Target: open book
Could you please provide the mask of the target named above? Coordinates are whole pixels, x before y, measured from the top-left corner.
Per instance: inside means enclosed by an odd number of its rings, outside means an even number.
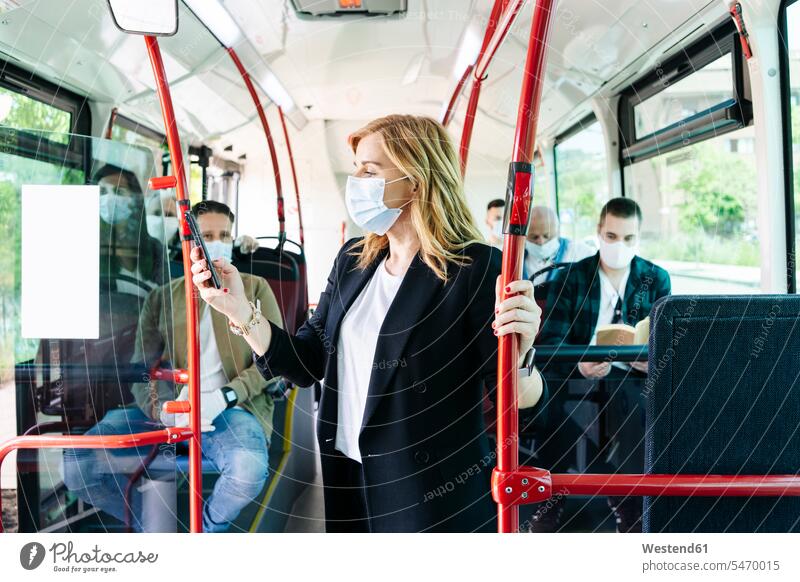
[[[607,346],[620,345],[639,345],[648,343],[650,328],[650,321],[648,317],[637,323],[635,327],[624,324],[610,324],[598,326],[596,332],[596,345],[603,345]]]

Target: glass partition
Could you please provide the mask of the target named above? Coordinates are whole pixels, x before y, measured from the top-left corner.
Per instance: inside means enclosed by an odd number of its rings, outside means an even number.
[[[170,262],[178,242],[173,191],[149,192],[148,179],[159,174],[151,150],[134,145],[76,135],[1,127],[0,132],[0,274],[0,442],[21,434],[135,433],[160,429],[159,402],[177,397],[175,384],[149,380],[148,369],[157,363],[168,368],[175,350],[186,350],[170,336],[165,342],[160,330],[172,330],[171,304],[154,300],[161,285],[171,283]],[[174,502],[175,478],[175,445],[112,450],[62,450],[20,451],[3,462],[2,487],[6,490],[17,487],[19,531],[160,531],[175,531],[176,510],[151,512],[148,504],[160,498]],[[85,318],[100,315],[96,337],[71,336],[68,332],[57,337],[23,337],[21,322],[31,314],[21,312],[26,272],[57,270],[52,265],[77,264],[99,258],[95,284],[99,314],[84,313]],[[49,282],[47,292],[57,310],[67,311],[73,307],[63,301],[73,283],[66,277]],[[80,189],[94,198],[99,215],[88,217],[71,212],[70,197]],[[58,232],[32,230],[30,217],[40,213],[64,225]],[[87,248],[79,229],[98,228],[99,248]],[[49,260],[30,265],[32,246],[47,248]],[[62,216],[48,214],[47,200],[57,200]],[[129,478],[142,470],[144,476],[132,490],[128,488]],[[154,328],[143,324],[146,309],[153,310]],[[124,509],[129,501],[132,509],[126,517]],[[41,312],[52,310],[45,300]],[[32,191],[48,194],[38,199]]]

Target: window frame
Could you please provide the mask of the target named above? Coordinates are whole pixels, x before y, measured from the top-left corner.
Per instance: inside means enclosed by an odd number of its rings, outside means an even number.
[[[5,60],[0,59],[0,86],[8,90],[43,103],[63,111],[70,113],[70,133],[91,137],[91,115],[88,98],[50,82],[24,69]]]
[[[779,8],[777,29],[779,36],[778,41],[781,96],[781,108],[783,132],[784,182],[785,203],[786,257],[787,293],[793,294],[797,292],[797,278],[796,241],[794,191],[794,174],[791,130],[792,126],[791,107],[791,85],[787,30],[788,21],[787,9],[798,0],[784,0]]]
[[[727,18],[708,34],[652,70],[620,92],[618,111],[620,173],[627,166],[737,130],[752,123],[752,104],[745,94],[745,64],[735,24],[732,19]],[[680,120],[640,138],[636,139],[634,107],[700,70],[700,69],[728,54],[732,65],[732,93],[733,97],[694,115]],[[687,130],[691,135],[685,138]]]
[[[167,140],[165,135],[145,125],[143,125],[121,114],[117,113],[114,118],[112,126],[116,125],[139,135],[144,138],[159,142],[164,145],[167,145]]]
[[[45,104],[70,114],[70,134],[92,138],[91,127],[91,115],[88,98],[50,82],[16,65],[0,59],[0,86],[12,92]],[[57,143],[46,139],[40,135],[9,126],[0,126],[0,145],[13,155],[40,160],[44,150],[53,162],[83,171],[85,176],[90,175],[91,153],[86,151],[88,141],[71,139],[68,144]],[[21,128],[35,130],[37,128]]]

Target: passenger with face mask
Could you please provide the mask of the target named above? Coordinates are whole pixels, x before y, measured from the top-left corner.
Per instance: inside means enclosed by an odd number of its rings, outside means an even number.
[[[225,315],[236,328],[246,328],[255,363],[267,379],[281,375],[300,387],[323,382],[316,429],[321,459],[327,532],[446,532],[497,531],[497,509],[489,494],[491,471],[488,466],[466,480],[458,477],[492,456],[482,410],[484,386],[494,399],[497,370],[498,335],[517,334],[521,355],[512,373],[518,373],[518,406],[539,414],[547,392],[532,362],[532,344],[539,327],[540,311],[533,300],[531,282],[518,279],[500,289],[501,253],[485,243],[467,205],[457,154],[443,125],[429,118],[406,115],[392,115],[372,121],[349,137],[355,167],[346,184],[345,199],[349,216],[366,234],[345,243],[336,258],[314,315],[293,336],[265,322],[242,285],[238,271],[223,260],[214,263],[228,292],[210,287],[208,263],[192,252],[194,280],[204,300]],[[430,493],[449,481],[455,486],[442,496]]]
[[[619,197],[609,200],[602,208],[597,229],[598,252],[561,270],[550,290],[547,302],[548,315],[537,343],[541,345],[594,345],[597,325],[623,323],[632,326],[649,316],[654,301],[669,294],[671,289],[669,274],[665,270],[638,256],[642,217],[641,209],[633,199]],[[550,415],[553,429],[537,453],[542,464],[555,472],[567,472],[579,442],[585,442],[586,427],[578,424],[576,419],[564,413],[567,388],[565,381],[574,378],[600,379],[611,376],[622,382],[627,376],[642,377],[647,371],[647,362],[633,362],[630,368],[621,369],[606,361],[548,365],[544,371],[555,393]],[[641,498],[608,497],[609,504],[616,517],[618,531],[641,531]],[[538,532],[557,531],[566,500],[563,496],[555,500],[545,512],[537,513],[531,529]],[[596,457],[588,453],[587,463],[597,461]]]
[[[244,339],[230,332],[225,316],[201,302],[199,316],[202,453],[220,472],[213,493],[205,502],[202,514],[204,532],[226,532],[242,509],[260,494],[268,476],[268,453],[272,432],[273,401],[267,390],[269,384],[278,380],[264,378],[253,362],[250,347]],[[183,369],[188,367],[185,291],[184,277],[180,277],[151,291],[142,305],[132,362],[152,368],[158,365]],[[68,488],[86,502],[122,520],[125,516],[125,487],[119,484],[128,478],[111,472],[108,465],[108,450],[79,449],[66,451],[64,457],[64,481]],[[183,386],[178,395],[174,384],[163,381],[133,384],[135,404],[112,410],[86,434],[123,434],[153,430],[160,426],[188,426],[188,414],[166,414],[160,409],[166,400],[188,400],[188,386]],[[234,215],[224,203],[205,201],[191,207],[211,259],[230,261],[233,246],[232,233]],[[282,317],[274,295],[266,281],[260,277],[242,273],[240,281],[247,294],[260,308],[265,318],[279,330],[282,326]],[[131,497],[134,530],[140,531],[141,496],[136,488]]]
[[[165,283],[169,278],[164,248],[159,238],[148,235],[148,229],[142,228],[142,221],[144,217],[144,196],[138,179],[133,172],[107,163],[94,174],[93,180],[99,187],[101,273],[118,292],[144,297],[155,286]]]
[[[484,233],[487,243],[502,250],[503,238],[502,225],[503,227],[503,215],[505,207],[505,201],[502,199],[493,199],[488,204],[483,227]]]
[[[597,230],[598,253],[573,264],[559,275],[560,284],[554,285],[548,298],[549,316],[541,332],[539,343],[550,345],[568,344],[577,345],[594,345],[597,325],[622,323],[634,326],[649,315],[653,303],[658,299],[669,294],[671,288],[669,275],[665,270],[638,256],[642,214],[638,204],[630,198],[613,198],[602,207]],[[606,376],[612,368],[608,362],[582,362],[576,367],[582,376],[588,378],[600,378]],[[636,370],[647,372],[646,362],[632,364]]]
[[[529,278],[542,269],[557,263],[569,263],[578,261],[593,254],[592,249],[580,241],[572,241],[560,236],[560,226],[558,218],[554,210],[544,206],[535,206],[532,210],[532,215],[525,246],[523,269],[523,277]],[[554,279],[557,275],[557,271],[551,271],[537,276],[533,281],[535,286]]]
[[[182,273],[183,267],[180,259],[181,247],[180,237],[178,236],[179,222],[175,194],[171,191],[153,192],[148,201],[146,221],[147,231],[150,236],[158,240],[167,247],[170,260],[176,264],[176,271]],[[259,241],[250,235],[240,235],[233,242],[233,249],[241,254],[253,254],[259,247]]]

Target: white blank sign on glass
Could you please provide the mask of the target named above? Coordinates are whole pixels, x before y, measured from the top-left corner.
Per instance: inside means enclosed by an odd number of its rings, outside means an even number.
[[[21,332],[22,338],[85,339],[98,339],[99,333],[99,187],[95,185],[23,185],[21,200]]]

